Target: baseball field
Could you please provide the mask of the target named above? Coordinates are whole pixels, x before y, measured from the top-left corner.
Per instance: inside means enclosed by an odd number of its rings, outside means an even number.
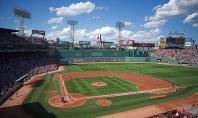
[[[67,118],[65,117],[74,118],[81,117],[85,118],[102,117],[106,115],[122,112],[139,108],[143,108],[146,106],[162,104],[164,103],[164,105],[169,104],[173,101],[177,100],[181,102],[188,97],[195,98],[197,97],[198,85],[198,70],[188,67],[182,67],[170,65],[155,64],[133,63],[103,63],[98,64],[78,64],[68,65],[64,66],[64,70],[59,72],[54,73],[35,77],[36,81],[32,82],[33,89],[25,99],[23,102],[23,110],[31,116],[39,118],[47,117],[54,118]],[[189,99],[189,102],[198,102],[198,101],[192,101],[195,99]],[[179,106],[174,104],[170,107],[177,107]],[[168,105],[167,107],[162,107],[165,109],[169,109]]]

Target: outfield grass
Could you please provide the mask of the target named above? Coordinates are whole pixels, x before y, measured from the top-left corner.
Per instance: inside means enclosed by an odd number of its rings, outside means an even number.
[[[198,71],[190,68],[179,67],[173,66],[164,65],[146,64],[129,64],[123,63],[125,64],[95,64],[79,65],[75,65],[65,66],[66,70],[62,73],[68,72],[91,71],[106,71],[121,72],[136,73],[140,73],[149,75],[157,77],[174,83],[181,86],[185,86],[187,87],[174,93],[169,93],[166,97],[153,99],[150,99],[151,94],[141,94],[135,95],[123,96],[107,98],[113,102],[112,106],[104,107],[98,106],[95,102],[99,99],[94,99],[88,100],[86,104],[82,106],[73,108],[61,109],[50,106],[47,102],[50,97],[60,94],[60,88],[57,81],[53,80],[49,83],[46,81],[52,78],[55,74],[50,74],[44,77],[43,81],[40,82],[25,100],[24,103],[25,110],[32,115],[38,118],[48,117],[55,118],[53,117],[62,118],[68,117],[75,118],[79,117],[83,118],[91,118],[107,114],[124,111],[149,105],[165,102],[176,99],[191,95],[198,90],[198,86],[196,84],[198,81]],[[103,94],[110,93],[106,90],[113,90],[110,92],[115,92],[115,87],[117,86],[116,82],[111,83],[111,87],[107,89],[100,90],[96,88],[92,88],[90,85],[92,82],[100,80],[107,82],[113,82],[110,80],[119,79],[121,78],[113,78],[108,77],[108,79],[99,77],[100,78],[88,79],[85,78],[81,79],[76,79],[69,81],[65,83],[69,90],[70,91],[74,91],[79,93],[83,93],[87,95]],[[45,92],[52,89],[58,90],[56,94],[51,95],[47,95]],[[121,79],[122,83],[131,89],[135,90],[135,85],[130,86],[125,80],[124,83]],[[79,84],[86,87],[86,89],[80,89],[71,87]],[[116,89],[119,91],[126,91],[121,87],[123,89]],[[87,88],[90,89],[91,93],[87,92]],[[186,86],[187,85],[193,85],[191,86]],[[114,89],[111,89],[112,86]]]
[[[107,94],[117,93],[128,92],[137,91],[136,85],[126,80],[120,78],[110,77],[96,77],[94,78],[77,78],[72,80],[66,81],[65,80],[65,84],[67,88],[70,93],[79,93],[88,96],[102,95]],[[104,82],[108,85],[101,87],[95,87],[91,85],[94,82]]]

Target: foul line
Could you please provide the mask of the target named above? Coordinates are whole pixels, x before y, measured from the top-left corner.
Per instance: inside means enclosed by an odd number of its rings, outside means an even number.
[[[62,75],[60,73],[58,81],[59,83],[61,92],[64,93],[67,98],[69,98],[68,91],[62,78]]]
[[[131,92],[121,93],[109,94],[105,95],[91,96],[85,98],[89,99],[102,98],[115,97],[120,96],[133,95],[137,94],[150,93],[162,92],[163,94],[164,90],[172,90],[167,93],[173,92],[177,91],[176,90],[172,88],[161,88],[159,89],[146,90],[140,91]]]

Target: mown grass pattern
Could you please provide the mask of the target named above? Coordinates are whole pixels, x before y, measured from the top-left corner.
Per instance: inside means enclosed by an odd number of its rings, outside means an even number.
[[[126,80],[120,78],[110,77],[96,77],[94,78],[77,78],[72,80],[66,81],[65,82],[67,88],[70,93],[79,93],[88,96],[102,95],[116,93],[128,92],[137,91],[136,85]],[[93,81],[94,82],[105,82],[107,86],[97,87],[92,86]]]

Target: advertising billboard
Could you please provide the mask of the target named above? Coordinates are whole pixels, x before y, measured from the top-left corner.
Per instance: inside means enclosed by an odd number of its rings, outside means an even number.
[[[127,45],[133,45],[135,42],[135,40],[128,40],[127,43]]]
[[[135,42],[135,40],[120,40],[119,43],[121,46],[126,46],[133,45]]]

